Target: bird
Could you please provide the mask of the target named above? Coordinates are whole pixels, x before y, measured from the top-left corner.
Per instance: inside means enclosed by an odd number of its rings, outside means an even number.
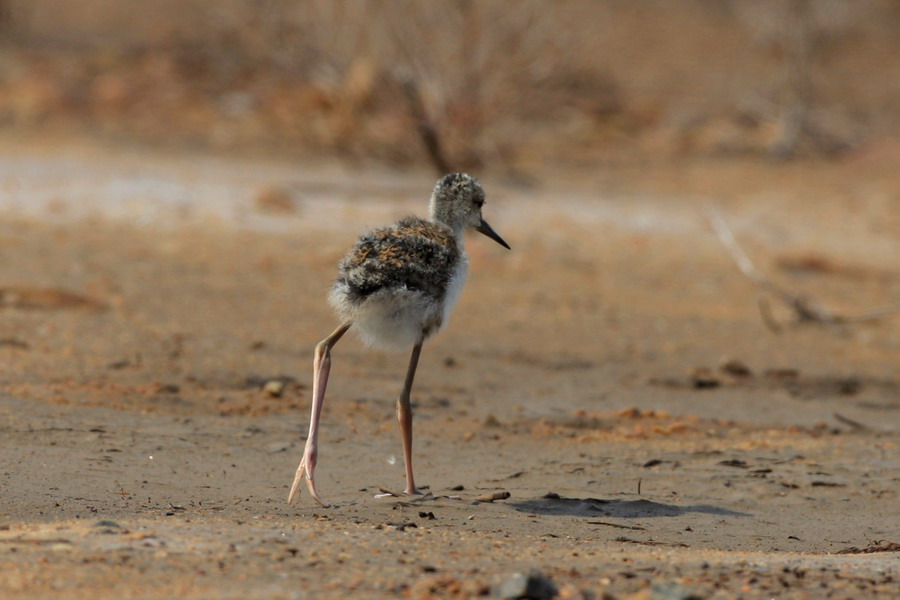
[[[340,319],[340,325],[315,347],[313,366],[313,385],[310,422],[303,455],[295,474],[288,498],[289,505],[298,497],[304,478],[311,497],[323,507],[328,506],[319,495],[315,482],[320,417],[331,367],[331,350],[351,327],[369,346],[398,349],[411,348],[406,377],[397,402],[397,416],[400,427],[406,479],[405,494],[422,494],[415,484],[412,462],[412,415],[410,395],[424,341],[446,326],[453,307],[458,299],[468,272],[468,259],[464,245],[464,230],[472,228],[506,248],[511,248],[481,215],[486,196],[478,179],[464,173],[451,173],[438,180],[431,194],[428,217],[409,216],[389,226],[376,229],[362,235],[338,265],[338,276],[327,297]]]

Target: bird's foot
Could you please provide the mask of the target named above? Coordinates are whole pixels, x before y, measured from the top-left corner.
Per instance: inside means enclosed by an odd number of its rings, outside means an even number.
[[[403,493],[406,495],[425,495],[425,493],[419,490],[419,489],[414,486],[407,486]]]
[[[299,496],[300,486],[305,477],[307,487],[313,499],[324,507],[330,506],[321,499],[317,491],[314,478],[314,472],[317,456],[315,451],[308,448],[304,451],[304,455],[298,467],[289,493],[288,502],[289,504],[293,503],[294,499]]]

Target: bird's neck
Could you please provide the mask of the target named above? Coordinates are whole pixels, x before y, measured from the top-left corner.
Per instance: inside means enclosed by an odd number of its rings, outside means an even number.
[[[464,224],[460,222],[455,222],[446,215],[435,209],[433,204],[429,213],[429,219],[433,222],[441,224],[451,229],[458,243],[462,245],[464,236],[462,235],[465,228]]]
[[[452,210],[452,206],[439,198],[432,196],[429,205],[429,219],[435,222],[448,226],[454,233],[457,238],[461,238],[464,224],[457,214]]]

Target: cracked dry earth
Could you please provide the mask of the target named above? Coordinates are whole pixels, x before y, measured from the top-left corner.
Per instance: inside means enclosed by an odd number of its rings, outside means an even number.
[[[330,509],[316,506],[305,492],[293,507],[284,503],[308,425],[312,348],[335,324],[324,300],[338,259],[362,229],[423,209],[432,177],[324,168],[302,172],[282,164],[90,151],[78,154],[4,147],[5,187],[0,196],[0,414],[0,595],[5,598],[467,598],[485,595],[516,572],[540,571],[564,598],[894,598],[898,597],[900,378],[898,320],[852,327],[795,327],[776,335],[760,320],[754,288],[735,268],[707,227],[699,200],[608,185],[606,195],[548,185],[529,190],[486,179],[492,224],[514,247],[510,253],[480,238],[469,239],[471,278],[447,330],[425,346],[414,393],[416,478],[429,487],[426,497],[387,497],[379,492],[403,487],[403,469],[393,403],[402,381],[406,356],[366,349],[352,336],[338,344],[324,414],[317,480]],[[755,188],[752,198],[734,197],[723,208],[749,251],[780,281],[846,308],[881,305],[900,297],[897,229],[872,205],[850,205],[826,194],[812,207],[775,182],[778,193]],[[272,184],[291,200],[273,207],[258,198]]]

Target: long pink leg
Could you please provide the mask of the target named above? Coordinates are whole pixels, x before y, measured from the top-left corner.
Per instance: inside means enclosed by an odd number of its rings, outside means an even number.
[[[350,327],[352,322],[345,322],[316,346],[315,350],[313,374],[313,395],[309,430],[303,456],[295,475],[288,498],[288,503],[292,503],[298,493],[301,482],[305,476],[308,489],[312,497],[322,506],[328,506],[321,498],[316,489],[314,478],[314,472],[317,460],[317,447],[319,422],[331,365],[330,350]]]
[[[404,493],[409,494],[422,494],[415,486],[412,463],[412,412],[410,404],[410,394],[422,346],[421,339],[413,348],[403,389],[397,403],[397,415],[401,430],[407,484]]]

